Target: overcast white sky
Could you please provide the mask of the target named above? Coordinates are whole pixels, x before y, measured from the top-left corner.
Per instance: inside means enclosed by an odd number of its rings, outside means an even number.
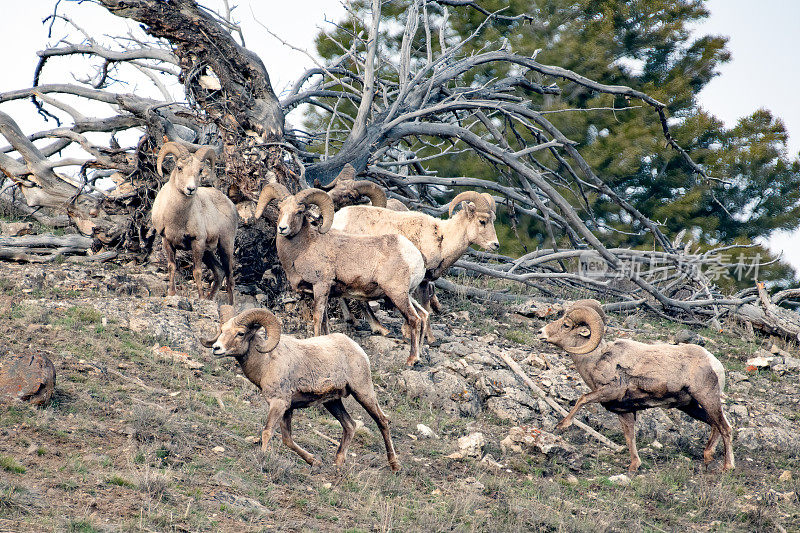
[[[699,33],[728,35],[733,60],[721,68],[721,74],[700,95],[701,105],[729,125],[761,107],[769,109],[784,120],[790,134],[790,154],[800,153],[800,106],[797,89],[800,79],[800,1],[772,0],[709,0],[711,18],[697,28]],[[325,20],[339,20],[345,11],[336,0],[295,0],[288,2],[240,0],[236,14],[242,22],[248,47],[257,53],[267,65],[276,92],[280,92],[313,63],[303,54],[286,48],[265,32],[259,22],[297,47],[312,51],[314,37],[325,24]],[[52,10],[53,0],[38,0],[33,2],[3,2],[3,15],[0,19],[0,41],[2,45],[4,74],[0,79],[0,92],[30,86],[37,52],[47,40],[47,28],[40,23]],[[88,2],[81,4],[61,2],[60,11],[71,15],[91,33],[118,33],[131,23],[107,15],[104,10]],[[781,252],[800,271],[800,230],[790,234],[775,234],[768,243],[774,251]],[[30,114],[30,103],[22,103],[12,106],[4,105],[3,110],[17,117]],[[22,125],[27,132],[41,126],[33,120]],[[63,35],[63,25],[57,25],[54,38]]]

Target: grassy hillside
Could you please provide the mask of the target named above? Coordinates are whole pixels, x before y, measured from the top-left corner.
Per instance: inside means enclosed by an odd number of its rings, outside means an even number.
[[[245,380],[233,360],[215,360],[209,353],[170,343],[158,332],[166,325],[147,327],[150,306],[163,305],[164,298],[133,295],[130,285],[116,281],[135,274],[112,265],[92,274],[70,265],[22,266],[5,265],[0,287],[0,327],[7,351],[41,351],[53,360],[57,371],[57,392],[50,406],[39,409],[20,404],[0,407],[0,531],[445,531],[677,531],[800,531],[800,462],[794,442],[777,449],[746,449],[734,439],[738,468],[732,473],[705,472],[701,463],[702,442],[694,438],[661,448],[641,439],[642,471],[624,486],[607,479],[626,470],[627,452],[611,453],[572,428],[564,436],[578,448],[578,462],[539,455],[504,454],[499,444],[513,424],[485,411],[473,418],[448,414],[396,387],[396,377],[404,368],[406,344],[397,343],[391,357],[370,352],[380,400],[392,421],[393,437],[404,469],[396,476],[387,467],[382,442],[372,420],[350,398],[346,403],[354,417],[364,422],[351,447],[346,466],[339,470],[330,464],[341,429],[326,411],[314,407],[297,412],[294,433],[297,442],[325,462],[312,470],[274,436],[267,454],[258,447],[266,411],[255,387]],[[479,335],[487,348],[539,353],[570,366],[567,359],[532,339],[542,323],[458,299],[444,303],[453,313],[434,320]],[[748,375],[743,397],[753,418],[778,413],[797,426],[798,414],[797,375],[764,371]],[[703,331],[729,371],[744,373],[742,361],[759,347],[761,339],[747,340],[732,331],[718,335]],[[484,432],[489,460],[448,458],[456,449],[456,439],[474,431]],[[136,328],[95,303],[126,304],[146,322]],[[675,331],[654,323],[642,328],[650,338],[668,339]],[[423,439],[416,430],[417,423],[430,425],[439,439]],[[600,430],[615,441],[624,444],[620,430]],[[189,327],[197,322],[189,312],[177,309]],[[287,330],[302,328],[287,315]],[[359,337],[366,349],[379,341]],[[430,350],[443,357],[453,357],[436,347]]]

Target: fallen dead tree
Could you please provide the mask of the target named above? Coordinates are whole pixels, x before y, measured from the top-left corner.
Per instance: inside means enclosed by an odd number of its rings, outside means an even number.
[[[30,235],[15,237],[0,237],[0,259],[23,262],[43,263],[56,261],[61,259],[72,262],[101,262],[110,260],[118,256],[115,251],[109,251],[93,254],[92,249],[93,239],[75,234],[71,235],[57,236],[50,234],[43,235]]]
[[[455,266],[471,272],[515,282],[554,297],[572,288],[601,296],[610,308],[622,311],[644,307],[672,320],[718,328],[726,316],[787,338],[796,338],[794,314],[750,292],[729,296],[721,293],[707,270],[731,267],[719,254],[692,252],[681,239],[669,240],[658,223],[648,218],[598,175],[576,149],[575,143],[548,119],[547,103],[569,90],[614,97],[616,107],[593,112],[635,110],[661,126],[663,139],[702,183],[714,188],[722,179],[708,175],[672,137],[666,104],[632,87],[601,84],[578,73],[516,53],[501,42],[466,54],[467,45],[496,20],[510,15],[479,10],[486,18],[473,34],[457,42],[450,39],[449,10],[477,10],[477,3],[436,0],[409,1],[399,47],[387,54],[389,45],[381,41],[381,0],[371,0],[361,12],[363,33],[351,35],[353,43],[340,43],[341,56],[308,69],[279,100],[272,89],[266,65],[242,44],[241,32],[226,10],[221,16],[191,0],[166,2],[98,0],[110,13],[142,24],[137,38],[110,38],[106,43],[81,32],[77,23],[55,12],[52,17],[79,35],[40,52],[32,87],[0,94],[0,104],[31,98],[41,115],[58,118],[54,128],[25,136],[12,116],[0,111],[0,133],[9,144],[0,148],[0,167],[15,189],[0,191],[1,199],[45,223],[63,222],[65,212],[84,235],[97,239],[106,249],[146,255],[153,241],[147,215],[160,182],[155,173],[155,155],[165,140],[220,146],[221,187],[243,213],[253,209],[254,194],[267,182],[280,182],[293,193],[313,183],[328,184],[348,163],[358,175],[383,185],[390,197],[438,216],[458,186],[488,192],[512,224],[525,214],[545,228],[547,247],[518,258],[474,252]],[[237,255],[241,275],[257,283],[265,269],[276,263],[270,230],[252,223],[241,227]],[[496,170],[494,180],[438,175],[425,168],[428,162],[466,152],[475,153]],[[591,211],[590,195],[617,206],[630,222],[625,227],[648,243],[648,250],[617,249],[606,245],[617,228]],[[100,63],[94,73],[71,84],[41,82],[51,63],[78,55]],[[309,106],[321,112],[317,131],[285,130],[284,115],[300,106]],[[115,81],[136,70],[163,96],[149,98],[120,91]],[[96,119],[72,101],[109,104],[115,113]],[[137,129],[146,131],[135,145],[121,146],[115,134]],[[511,295],[474,290],[474,294],[507,301]],[[486,79],[481,73],[495,68],[509,76]],[[66,149],[82,149],[83,157],[63,157]],[[98,185],[106,178],[116,185],[109,190]],[[106,145],[96,140],[98,132],[108,135]],[[172,94],[169,87],[181,86],[185,94]]]

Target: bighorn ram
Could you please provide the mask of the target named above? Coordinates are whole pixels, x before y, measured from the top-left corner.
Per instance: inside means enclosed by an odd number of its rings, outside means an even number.
[[[418,248],[424,259],[426,272],[425,281],[429,282],[437,279],[459,259],[470,245],[476,244],[486,249],[497,249],[499,244],[494,227],[496,205],[490,194],[467,191],[459,194],[451,202],[449,208],[450,219],[444,220],[438,219],[424,213],[413,211],[402,211],[366,206],[352,206],[343,208],[335,214],[332,229],[354,233],[370,235],[398,234],[406,237]],[[373,331],[386,334],[386,330],[369,311],[368,314]],[[420,301],[430,313],[430,298]],[[429,327],[425,329],[429,341],[433,341],[433,336]],[[423,291],[433,297],[433,291],[431,287]],[[453,212],[458,206],[462,206],[461,210],[453,216]]]
[[[183,145],[173,142],[167,142],[162,146],[157,159],[157,172],[163,177],[162,165],[166,156],[174,155],[176,162],[168,181],[159,191],[153,204],[151,216],[154,228],[162,237],[163,247],[167,257],[169,273],[168,295],[175,295],[175,276],[176,268],[175,249],[190,249],[193,257],[193,275],[201,300],[203,296],[201,261],[212,270],[214,279],[207,298],[213,299],[219,287],[223,271],[227,281],[228,302],[233,303],[234,281],[233,277],[234,241],[238,223],[238,214],[234,205],[223,193],[212,187],[201,187],[203,180],[212,177],[216,152],[209,146],[200,147],[193,155]],[[219,259],[214,255],[219,247]]]
[[[319,188],[328,192],[334,203],[335,208],[357,204],[362,197],[368,197],[372,206],[381,207],[386,207],[387,203],[386,195],[382,188],[375,183],[365,180],[355,180],[355,169],[351,164],[346,163],[339,175],[331,182],[324,186],[316,184]]]
[[[293,410],[321,403],[343,426],[343,435],[335,457],[335,465],[340,466],[344,463],[348,446],[354,435],[355,423],[346,410],[341,399],[351,394],[376,422],[383,436],[389,464],[393,472],[400,469],[389,431],[389,420],[379,406],[374,389],[367,355],[353,340],[341,333],[301,340],[281,334],[281,322],[267,309],[249,309],[234,317],[232,306],[221,306],[221,330],[215,338],[201,341],[219,357],[228,356],[236,358],[245,376],[260,389],[269,406],[267,421],[262,434],[262,448],[265,452],[275,424],[280,423],[283,443],[310,464],[315,464],[314,456],[295,443],[292,438],[291,422]],[[256,333],[262,326],[267,338]]]
[[[261,191],[255,217],[261,217],[270,200],[279,199],[276,245],[279,259],[294,290],[312,293],[314,298],[314,336],[328,332],[327,315],[327,302],[330,295],[369,301],[387,296],[403,315],[410,330],[411,348],[407,364],[412,365],[417,361],[421,345],[421,336],[427,322],[427,312],[410,296],[425,276],[423,257],[410,241],[401,235],[355,235],[338,231],[329,231],[334,215],[333,203],[328,194],[320,189],[306,189],[293,196],[281,184],[269,184]],[[311,205],[317,205],[323,217],[318,228],[310,224],[307,209]]]
[[[582,378],[592,391],[581,396],[568,414],[557,426],[557,431],[567,428],[582,405],[597,401],[608,410],[618,415],[630,453],[629,471],[635,471],[641,464],[636,448],[635,431],[636,412],[653,407],[675,407],[692,417],[711,426],[711,434],[703,455],[706,466],[712,461],[718,439],[722,437],[724,449],[724,470],[734,468],[730,426],[722,410],[722,392],[725,381],[724,368],[717,358],[700,346],[691,344],[648,344],[622,339],[609,343],[603,340],[606,320],[604,312],[596,300],[580,300],[567,309],[561,319],[552,322],[541,329],[540,338],[562,348],[570,354]]]

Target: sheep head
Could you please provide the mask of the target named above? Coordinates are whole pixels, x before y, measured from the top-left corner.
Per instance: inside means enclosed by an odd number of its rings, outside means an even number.
[[[489,194],[472,191],[465,191],[457,195],[451,202],[449,208],[449,215],[452,217],[454,211],[460,204],[466,225],[466,234],[470,243],[478,245],[487,250],[493,250],[499,248],[499,243],[494,226],[496,205],[494,200]]]
[[[211,178],[214,172],[214,165],[216,158],[216,153],[211,146],[203,146],[193,154],[184,146],[175,142],[167,142],[162,146],[157,158],[157,170],[159,175],[163,177],[163,161],[169,155],[175,156],[175,165],[169,179],[172,184],[183,194],[190,197],[194,195],[203,182]]]
[[[326,191],[330,191],[336,187],[355,180],[356,170],[350,163],[346,163],[338,175],[330,182],[326,185],[322,185],[317,178],[314,184],[315,187]]]
[[[540,339],[559,346],[569,353],[575,355],[587,354],[598,347],[604,334],[605,326],[605,315],[597,300],[580,300],[566,310],[563,317],[544,326],[540,331]]]
[[[249,352],[252,340],[260,327],[264,327],[266,332],[266,341],[256,348],[263,353],[272,351],[278,344],[281,333],[281,323],[274,314],[265,309],[256,308],[247,310],[233,317],[229,317],[230,313],[223,309],[220,330],[216,338],[201,341],[204,346],[212,348],[214,354],[218,357],[230,356],[235,357],[243,356]],[[231,306],[222,306],[226,308]]]
[[[292,237],[300,231],[308,214],[309,207],[315,206],[320,210],[322,220],[318,228],[319,233],[326,233],[333,223],[334,207],[331,197],[324,191],[314,188],[304,190],[294,195],[290,195],[285,187],[279,184],[270,184],[261,191],[255,214],[257,218],[261,217],[267,205],[274,199],[278,199],[279,214],[277,226],[278,234],[288,238]]]
[[[370,199],[372,206],[379,207],[386,207],[386,195],[382,188],[376,184],[366,180],[355,180],[356,171],[350,163],[346,163],[337,177],[332,181],[326,185],[321,185],[317,179],[314,186],[328,192],[337,208],[358,203],[362,197],[366,197]]]
[[[385,193],[381,187],[376,184],[366,180],[352,180],[354,181],[341,182],[331,190],[329,193],[336,206],[341,206],[357,204],[363,196],[370,199],[372,207],[386,207],[387,198]]]

